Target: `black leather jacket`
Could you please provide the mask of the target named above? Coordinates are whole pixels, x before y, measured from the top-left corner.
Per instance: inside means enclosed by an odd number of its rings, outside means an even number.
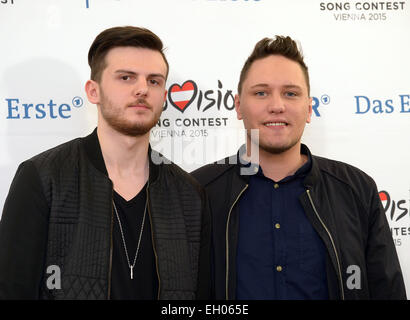
[[[90,136],[73,140],[42,153],[21,164],[12,183],[4,208],[0,225],[0,298],[23,299],[109,299],[111,286],[113,208],[112,204],[113,186],[108,176],[95,130]],[[152,238],[158,278],[159,278],[158,299],[208,299],[210,292],[210,276],[209,265],[211,236],[209,208],[202,187],[187,173],[150,149],[150,160],[148,196],[148,215],[152,227]],[[61,271],[61,289],[48,289],[47,280],[50,276],[49,266],[58,266]],[[153,160],[165,160],[165,163],[155,164]]]
[[[299,199],[309,220],[323,241],[327,250],[327,274],[329,294],[329,299],[407,299],[401,270],[387,220],[379,198],[377,188],[372,178],[358,169],[347,164],[311,155],[306,146],[302,145],[303,153],[310,155],[312,160],[312,169],[303,182],[307,191],[300,195]],[[210,202],[213,223],[213,240],[214,280],[216,299],[235,299],[236,285],[236,251],[238,236],[238,200],[248,187],[249,175],[241,175],[240,170],[244,168],[240,163],[238,154],[214,164],[207,165],[193,172],[194,177],[204,186]],[[348,266],[358,266],[360,271],[360,289],[348,285],[347,282],[351,272]]]

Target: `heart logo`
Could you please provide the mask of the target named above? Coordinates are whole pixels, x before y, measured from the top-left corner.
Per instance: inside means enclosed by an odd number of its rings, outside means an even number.
[[[186,80],[181,87],[179,84],[172,84],[169,88],[168,95],[168,99],[171,104],[178,110],[183,113],[187,108],[194,100],[197,94],[197,86],[194,81],[190,80]]]
[[[379,191],[379,196],[381,201],[385,201],[388,200],[389,196],[388,195],[385,191],[381,191],[380,193]]]

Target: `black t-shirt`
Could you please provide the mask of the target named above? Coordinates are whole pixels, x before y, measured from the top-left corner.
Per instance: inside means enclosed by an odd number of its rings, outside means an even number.
[[[139,251],[133,271],[133,280],[130,276],[130,269],[127,260],[118,220],[114,209],[113,244],[112,271],[111,294],[111,299],[116,300],[124,300],[128,299],[143,300],[153,300],[157,299],[158,289],[158,281],[157,277],[155,259],[152,242],[150,221],[149,214],[147,209]],[[146,185],[133,199],[127,201],[114,191],[114,200],[121,222],[129,258],[131,266],[133,264],[138,243],[144,212],[146,200]]]

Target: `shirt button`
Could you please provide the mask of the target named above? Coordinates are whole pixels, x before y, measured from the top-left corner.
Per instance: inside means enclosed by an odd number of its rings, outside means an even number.
[[[276,223],[275,226],[276,229],[280,229],[280,224],[278,223]]]
[[[276,189],[280,187],[279,186],[276,182],[274,185],[275,190]]]
[[[276,269],[279,273],[280,272],[282,271],[282,266],[277,266]]]

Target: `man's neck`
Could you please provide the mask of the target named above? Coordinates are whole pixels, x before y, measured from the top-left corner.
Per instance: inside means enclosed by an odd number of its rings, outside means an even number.
[[[283,179],[288,176],[295,174],[296,171],[306,163],[308,159],[307,156],[300,153],[300,142],[288,150],[281,153],[275,154],[259,148],[259,163],[262,168],[264,175],[274,181],[279,181]]]
[[[148,156],[149,136],[149,132],[145,135],[136,137],[127,136],[107,126],[101,125],[97,126],[97,133],[107,171],[110,178],[113,182],[115,191],[121,195],[124,199],[128,200],[134,197],[142,188],[148,179],[149,173],[149,160]]]

